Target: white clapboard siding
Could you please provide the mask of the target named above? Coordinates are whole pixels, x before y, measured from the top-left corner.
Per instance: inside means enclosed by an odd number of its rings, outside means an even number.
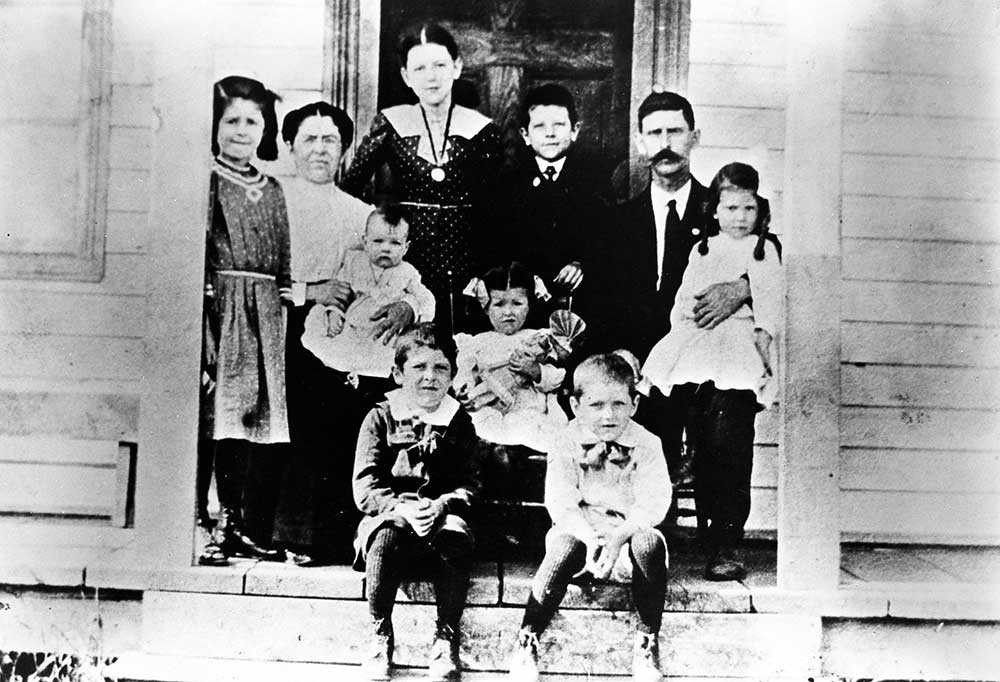
[[[696,22],[692,21],[689,57],[691,64],[719,64],[732,65],[742,68],[748,66],[784,66],[786,57],[785,27],[781,25],[765,24],[746,24],[727,22]]]
[[[948,284],[932,284],[901,282],[866,282],[844,281],[842,288],[842,319],[846,321],[868,321],[970,325],[995,328],[1000,325],[1000,291],[994,287]]]
[[[1000,537],[1000,497],[997,493],[998,355],[995,329],[1000,296],[992,286],[998,258],[997,241],[997,204],[979,201],[990,196],[1000,165],[1000,129],[995,101],[997,41],[981,21],[988,14],[989,2],[963,2],[942,13],[940,3],[887,0],[854,12],[847,38],[843,170],[843,268],[844,284],[842,358],[851,363],[842,366],[842,402],[850,407],[842,409],[841,526],[847,537],[952,542],[996,542]]]
[[[700,147],[744,147],[750,149],[760,148],[778,150],[784,148],[785,125],[784,112],[779,110],[742,108],[738,106],[706,106],[699,106],[696,112],[696,125],[701,131]]]
[[[688,81],[688,96],[696,110],[700,105],[729,106],[739,105],[748,108],[781,109],[785,106],[787,97],[784,67],[765,67],[759,66],[734,68],[729,65],[707,64],[690,64]]]
[[[841,528],[844,533],[904,539],[914,542],[995,542],[1000,522],[1000,494],[932,492],[843,491],[841,495]]]
[[[38,436],[23,437],[0,436],[0,478],[5,482],[5,493],[0,499],[0,512],[21,514],[28,513],[51,515],[83,515],[109,518],[118,525],[125,525],[129,493],[129,470],[133,464],[130,445],[110,440],[92,440]]]
[[[116,42],[112,57],[112,82],[121,85],[151,85],[153,78],[153,52],[150,46],[140,43],[134,43],[127,41]]]
[[[857,366],[844,364],[841,369],[841,400],[843,405],[867,406],[990,409],[1000,410],[1000,370],[944,367],[898,366],[875,365]]]
[[[4,67],[0,73],[0,91],[4,94],[0,110],[0,119],[18,118],[25,121],[66,118],[77,118],[78,112],[83,43],[79,40],[66,40],[80,35],[83,15],[82,4],[66,4],[46,2],[27,4],[0,4],[0,34],[3,38],[0,54]],[[54,51],[51,44],[54,39],[59,45],[58,51]],[[32,83],[44,83],[47,87],[31,87]]]
[[[768,535],[772,534],[777,526],[777,488],[751,488],[751,507],[749,516],[745,526],[746,531],[752,534],[756,531]]]
[[[914,240],[950,240],[977,243],[987,242],[1000,243],[1000,203],[983,199],[963,196],[945,199],[909,198],[845,195],[843,199],[843,237],[856,237],[904,238]]]
[[[111,121],[112,126],[121,126],[155,128],[156,122],[155,113],[153,109],[153,93],[151,84],[116,84],[112,83],[112,92]]]
[[[987,159],[1000,157],[1000,120],[965,120],[959,125],[949,125],[936,118],[893,115],[865,115],[856,113],[844,115],[843,144],[845,152],[890,155],[913,155],[926,157]]]
[[[75,294],[41,291],[34,292],[28,297],[15,297],[6,294],[0,298],[0,319],[5,333],[84,335],[130,338],[142,338],[145,327],[145,297],[140,295],[105,295]]]
[[[994,410],[970,410],[912,407],[843,407],[841,411],[841,445],[847,447],[925,449],[975,451],[994,451],[1000,441],[1000,420]]]
[[[691,14],[692,28],[707,22],[729,22],[745,26],[757,24],[786,24],[786,3],[782,0],[715,0],[711,2],[691,2]]]
[[[306,89],[315,88],[321,83],[323,60],[323,46],[321,41],[311,45],[288,47],[238,47],[220,46],[214,52],[214,63],[215,73],[220,76],[232,74],[250,74],[281,94],[288,89]]]
[[[8,463],[0,461],[0,480],[4,481],[5,494],[0,499],[0,512],[97,516],[110,517],[116,497],[116,472],[114,466],[99,467],[66,466],[35,463]]]
[[[865,29],[877,26],[897,29],[896,36],[905,36],[920,32],[933,33],[958,34],[967,36],[988,33],[996,26],[995,3],[991,0],[950,0],[945,7],[939,0],[880,0],[876,2],[860,2],[847,5],[849,26]]]
[[[945,490],[954,494],[971,493],[1000,493],[1000,450],[984,451],[855,448],[845,448],[841,450],[840,467],[840,485],[843,490],[865,491],[938,492]]]
[[[145,266],[148,261],[143,255],[136,253],[109,252],[106,255],[104,278],[97,282],[79,282],[36,280],[26,281],[0,279],[0,297],[10,296],[14,291],[20,291],[30,296],[35,292],[62,292],[68,294],[107,295],[133,295],[145,293],[147,274]],[[0,311],[4,310],[6,301],[0,300]],[[0,333],[6,332],[8,328],[0,328]],[[0,312],[0,319],[4,319],[4,313]]]
[[[145,128],[114,126],[111,132],[109,150],[109,164],[112,169],[130,171],[149,171],[151,167],[151,161],[153,138],[152,131]]]
[[[277,5],[273,3],[216,2],[207,6],[206,19],[212,25],[226,28],[213,32],[213,40],[217,46],[260,48],[313,46],[324,44],[324,2]]]
[[[970,327],[875,323],[869,322],[844,322],[841,329],[842,361],[850,363],[872,363],[938,366],[958,366],[992,368],[1000,368],[1000,329]]]
[[[843,191],[848,194],[924,198],[940,198],[992,196],[996,178],[1000,176],[1000,161],[993,159],[940,159],[925,157],[915,157],[844,154],[843,163]]]
[[[901,36],[899,30],[882,27],[873,27],[869,29],[857,28],[848,32],[845,53],[846,68],[851,71],[913,73],[921,75],[970,76],[991,80],[995,78],[997,64],[1000,59],[996,34],[982,33],[971,35],[911,32]]]
[[[901,239],[860,239],[844,238],[842,242],[842,274],[844,278],[858,280],[945,283],[962,283],[988,285],[996,281],[1000,268],[1000,245],[959,243],[936,241],[917,242]]]
[[[755,445],[754,450],[754,456],[751,482],[753,488],[776,488],[778,477],[778,446],[773,444]]]
[[[56,336],[10,335],[0,334],[0,377],[28,377],[58,379],[137,381],[142,372],[144,360],[144,345],[141,339],[130,339],[83,336]]]
[[[137,442],[140,397],[136,393],[129,394],[120,389],[113,393],[97,393],[68,390],[63,391],[29,390],[8,390],[0,388],[0,436],[34,437],[42,436],[75,440],[104,440]]]
[[[979,80],[967,78],[947,76],[904,74],[898,73],[846,72],[844,82],[844,97],[845,113],[874,116],[889,115],[948,117],[963,120],[988,120],[997,118],[994,90]]]
[[[148,228],[148,211],[108,211],[106,227],[106,254],[140,254],[146,251]]]

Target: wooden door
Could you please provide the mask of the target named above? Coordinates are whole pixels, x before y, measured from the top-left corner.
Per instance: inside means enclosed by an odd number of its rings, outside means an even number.
[[[632,56],[633,2],[620,0],[425,0],[383,0],[381,18],[379,108],[415,100],[400,78],[395,48],[400,30],[413,23],[428,21],[438,22],[450,30],[458,42],[465,66],[463,77],[480,98],[478,109],[502,126],[510,152],[522,144],[518,130],[519,105],[525,92],[533,86],[556,81],[573,92],[582,126],[580,142],[597,148],[616,164],[627,158],[629,149],[629,117]]]

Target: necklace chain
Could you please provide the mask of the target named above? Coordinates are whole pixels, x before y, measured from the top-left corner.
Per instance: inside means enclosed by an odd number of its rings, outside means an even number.
[[[418,105],[420,109],[430,145],[433,161],[435,166],[439,166],[444,163],[447,141],[451,123],[454,104],[453,102],[449,107],[442,139],[440,157],[441,161],[439,161],[439,155],[436,149],[431,129],[425,109],[422,105]]]

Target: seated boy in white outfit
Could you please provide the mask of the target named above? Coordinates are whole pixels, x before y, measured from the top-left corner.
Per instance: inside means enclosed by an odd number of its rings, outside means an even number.
[[[575,417],[566,427],[549,452],[544,502],[554,524],[546,537],[545,556],[534,577],[510,669],[511,682],[538,682],[539,637],[552,619],[572,578],[588,573],[596,580],[630,581],[639,624],[633,651],[633,681],[650,682],[660,679],[658,636],[662,619],[667,577],[667,547],[662,533],[656,528],[668,511],[671,495],[670,479],[659,439],[630,419],[636,410],[635,373],[627,361],[617,354],[591,356],[574,370],[571,404]]]
[[[344,313],[334,306],[313,306],[306,320],[301,343],[328,367],[353,374],[386,378],[393,368],[393,347],[374,337],[377,331],[371,319],[374,312],[388,303],[400,301],[407,303],[414,310],[414,323],[432,320],[435,312],[435,299],[430,290],[423,285],[417,268],[402,260],[409,247],[409,226],[401,207],[389,204],[377,207],[369,216],[366,224],[363,251],[348,251],[341,269],[333,278],[350,284],[354,299]]]

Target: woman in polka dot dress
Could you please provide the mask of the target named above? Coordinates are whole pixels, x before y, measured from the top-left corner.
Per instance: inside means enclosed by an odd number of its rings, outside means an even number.
[[[489,118],[452,102],[452,85],[461,73],[462,64],[454,38],[442,27],[429,23],[401,35],[398,51],[403,81],[418,96],[419,103],[390,107],[377,114],[342,183],[342,188],[359,197],[380,166],[389,164],[397,197],[413,211],[407,260],[415,266],[436,297],[437,320],[462,330],[466,327],[463,313],[455,308],[461,297],[457,294],[478,271],[488,219],[488,194],[495,186],[502,155],[500,130]]]

